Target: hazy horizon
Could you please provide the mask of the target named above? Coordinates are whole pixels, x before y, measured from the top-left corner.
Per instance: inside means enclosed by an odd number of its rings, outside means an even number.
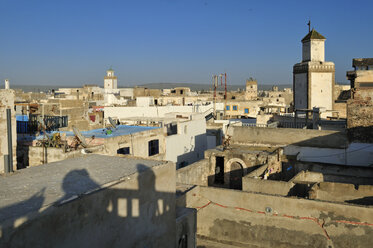
[[[336,82],[346,83],[346,71],[351,70],[352,59],[360,57],[373,57],[371,46],[373,39],[373,33],[366,31],[371,29],[370,14],[373,5],[373,1],[363,1],[356,4],[350,1],[314,1],[310,2],[292,1],[255,1],[201,0],[109,1],[16,1],[6,0],[1,2],[0,31],[4,35],[0,42],[0,79],[3,86],[5,78],[9,78],[12,85],[58,85],[81,86],[85,84],[103,85],[103,78],[108,68],[112,66],[118,78],[118,85],[131,87],[136,85],[161,82],[203,84],[210,84],[212,75],[227,72],[229,85],[244,85],[246,79],[250,77],[256,78],[262,85],[292,84],[292,66],[301,61],[301,40],[308,32],[307,22],[311,18],[311,26],[326,37],[325,60],[334,62],[336,66]]]

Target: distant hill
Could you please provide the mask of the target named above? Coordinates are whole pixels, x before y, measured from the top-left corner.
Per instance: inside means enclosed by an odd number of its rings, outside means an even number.
[[[182,83],[152,83],[148,84],[143,84],[138,86],[140,87],[144,87],[154,89],[174,88],[177,87],[187,87],[191,88],[192,91],[209,90],[213,90],[213,89],[212,85],[208,84],[202,84]],[[230,91],[240,89],[244,89],[246,85],[228,85],[227,88]],[[271,89],[273,85],[265,84],[259,84],[258,86],[259,90],[269,90]],[[292,84],[285,84],[281,85],[277,85],[281,91],[284,88],[292,88]],[[222,86],[219,84],[218,90],[224,90],[224,85]]]
[[[56,89],[64,87],[78,87],[76,86],[65,86],[67,85],[60,86],[54,85],[50,86],[40,85],[10,85],[10,88],[13,89],[20,89],[24,91],[25,92],[44,92],[49,91],[53,89]]]
[[[203,84],[181,83],[152,83],[148,84],[142,84],[137,87],[144,87],[154,89],[174,88],[177,87],[189,87],[193,91],[209,90],[213,90],[212,85],[208,84]],[[25,92],[44,92],[49,91],[53,89],[64,88],[70,88],[84,87],[82,86],[54,85],[49,86],[43,85],[11,85],[11,89],[21,89]],[[228,85],[227,87],[229,91],[241,89],[241,90],[245,88],[245,85]],[[267,84],[259,84],[258,86],[259,90],[270,90],[273,85]],[[280,85],[277,85],[281,91],[284,88],[292,88],[292,84],[284,84]],[[125,88],[134,87],[136,86],[120,85],[119,84],[118,88]],[[219,84],[218,90],[223,91],[224,87]]]

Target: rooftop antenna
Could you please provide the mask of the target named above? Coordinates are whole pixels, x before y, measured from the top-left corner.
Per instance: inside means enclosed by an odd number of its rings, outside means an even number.
[[[309,22],[307,24],[309,27],[309,33],[311,30],[310,26],[311,28],[311,22],[309,18]]]
[[[88,147],[88,145],[85,140],[85,138],[79,130],[79,129],[74,126],[72,127],[73,129],[73,133],[74,131],[75,136],[83,147],[86,148]]]

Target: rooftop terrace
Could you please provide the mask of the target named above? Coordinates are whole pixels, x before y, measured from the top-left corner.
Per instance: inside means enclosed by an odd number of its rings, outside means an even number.
[[[84,157],[75,158],[24,169],[9,176],[0,176],[0,193],[1,197],[0,206],[0,223],[8,219],[25,215],[31,212],[34,212],[54,204],[58,205],[77,198],[82,195],[104,188],[116,182],[123,180],[129,180],[133,174],[140,172],[152,167],[166,163],[161,161],[106,156],[93,154]]]
[[[118,125],[116,128],[112,128],[112,133],[110,134],[106,134],[106,128],[89,130],[90,131],[81,131],[82,135],[86,137],[87,138],[94,136],[96,137],[94,138],[110,138],[114,137],[127,135],[145,131],[159,128],[159,127],[137,126],[122,125]],[[21,137],[18,137],[18,139],[25,140],[41,140],[43,139],[43,135],[33,136],[27,136],[25,135]],[[74,132],[68,131],[53,131],[51,132],[47,132],[50,136],[54,133],[58,132],[61,134],[66,134],[66,136],[75,136]]]

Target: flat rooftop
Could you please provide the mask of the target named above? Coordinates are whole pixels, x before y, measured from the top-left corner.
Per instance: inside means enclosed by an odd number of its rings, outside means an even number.
[[[244,145],[232,144],[225,150],[223,150],[223,148],[221,145],[216,147],[216,148],[209,149],[208,151],[217,152],[238,152],[244,154],[244,153],[249,154],[264,152],[272,153],[276,151],[279,148],[275,146],[260,146]]]
[[[111,134],[106,134],[106,128],[89,130],[90,131],[81,131],[81,134],[87,138],[94,136],[97,138],[110,138],[114,137],[127,135],[145,131],[154,129],[158,129],[160,127],[139,126],[123,125],[119,125],[115,128],[111,128],[112,132]],[[35,136],[28,136],[24,135],[21,137],[17,137],[22,140],[27,140],[31,139],[32,140],[36,139],[37,140],[41,140],[43,139],[43,135]],[[51,135],[55,133],[66,134],[66,136],[75,136],[75,134],[71,131],[54,131],[50,132],[47,132],[48,135]]]
[[[117,157],[93,154],[84,157],[74,158],[33,167],[20,170],[11,175],[4,175],[0,176],[0,222],[20,216],[24,216],[29,213],[37,211],[41,208],[56,204],[61,204],[67,201],[72,200],[83,194],[89,193],[105,187],[120,180],[130,180],[133,175],[153,167],[168,163],[163,161],[159,161],[142,159]]]

